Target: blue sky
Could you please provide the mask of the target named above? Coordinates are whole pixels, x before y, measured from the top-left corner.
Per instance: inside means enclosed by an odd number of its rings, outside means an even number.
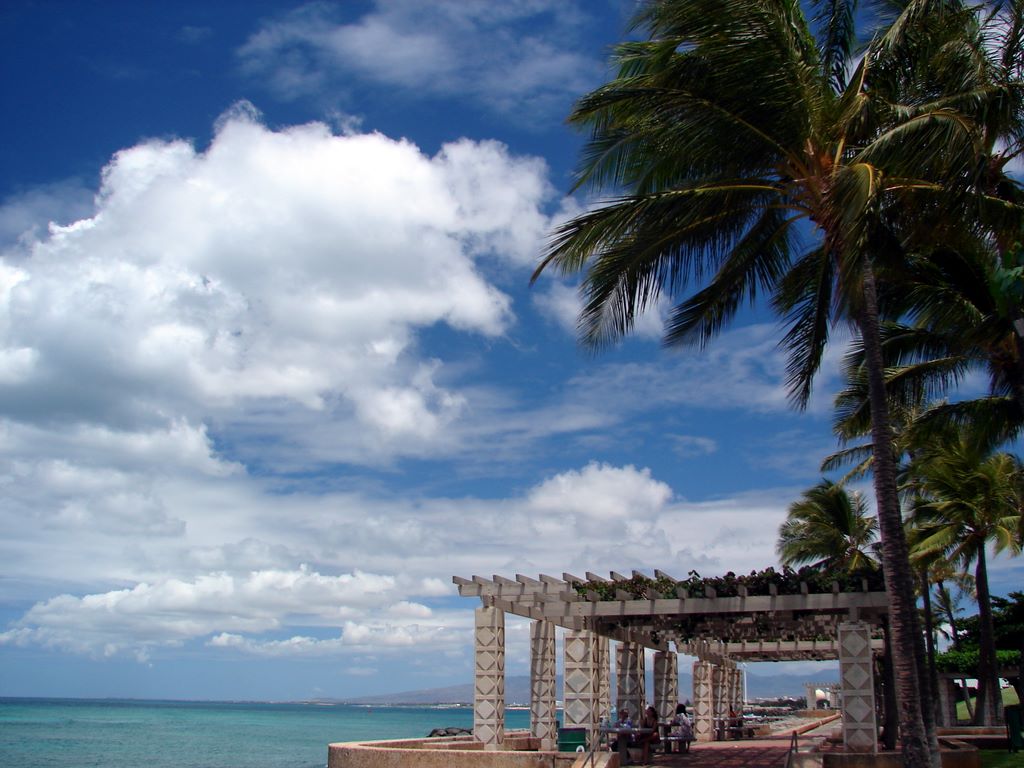
[[[817,480],[820,459],[835,448],[828,414],[842,344],[833,346],[807,413],[788,409],[774,319],[755,310],[707,352],[661,350],[655,311],[621,347],[595,356],[580,350],[574,337],[575,290],[552,275],[527,285],[549,228],[592,202],[567,196],[581,140],[563,122],[574,99],[607,76],[607,49],[621,35],[632,4],[620,0],[379,1],[335,3],[15,2],[0,8],[3,125],[0,146],[0,483],[0,695],[267,698],[345,697],[469,682],[473,601],[455,598],[451,575],[629,571],[717,574],[775,565],[774,538],[789,502]],[[509,624],[509,672],[525,672],[526,627]],[[1021,563],[1000,559],[992,570],[996,594],[1021,583]]]

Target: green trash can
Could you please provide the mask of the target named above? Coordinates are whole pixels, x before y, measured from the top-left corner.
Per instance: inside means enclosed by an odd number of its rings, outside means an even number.
[[[586,748],[586,742],[587,732],[585,728],[560,728],[558,732],[558,752],[577,752],[581,746],[585,752]]]
[[[1007,740],[1008,750],[1012,752],[1018,752],[1024,745],[1024,725],[1022,725],[1022,716],[1021,705],[1006,705],[1004,708],[1004,717],[1007,733]]]

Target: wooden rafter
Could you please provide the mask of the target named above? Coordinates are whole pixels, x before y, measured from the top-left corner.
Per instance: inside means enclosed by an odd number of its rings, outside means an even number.
[[[886,592],[840,592],[836,587],[829,593],[779,594],[772,588],[769,595],[750,595],[742,588],[738,597],[717,597],[712,590],[707,596],[691,597],[681,587],[675,596],[656,594],[649,590],[645,600],[618,588],[613,599],[606,599],[592,589],[581,595],[576,586],[590,582],[611,586],[631,578],[612,571],[608,580],[587,571],[585,579],[565,572],[561,579],[541,573],[536,579],[518,573],[513,580],[502,576],[461,578],[452,577],[461,596],[478,597],[483,603],[525,618],[542,619],[569,630],[590,630],[613,640],[636,642],[650,648],[665,650],[672,641],[680,652],[707,657],[711,655],[747,659],[797,659],[836,658],[837,650],[834,633],[839,621],[858,617],[879,624],[889,608]],[[721,642],[695,646],[695,636]],[[663,572],[655,571],[658,579],[671,579]],[[644,575],[633,570],[633,579]]]

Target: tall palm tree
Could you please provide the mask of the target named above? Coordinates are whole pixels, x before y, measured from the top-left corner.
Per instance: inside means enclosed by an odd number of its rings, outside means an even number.
[[[997,554],[1005,550],[1020,553],[1024,526],[1024,467],[1015,455],[989,452],[984,444],[964,434],[959,440],[946,442],[916,459],[910,470],[914,484],[923,498],[915,511],[915,523],[922,533],[917,548],[923,553],[942,553],[953,562],[965,566],[974,565],[980,628],[978,681],[979,692],[975,715],[976,724],[998,723],[1001,704],[996,665],[992,609],[987,576],[987,547],[993,545]]]
[[[813,564],[832,570],[856,571],[865,568],[875,568],[879,565],[873,553],[877,532],[877,520],[867,513],[867,505],[860,493],[848,491],[842,486],[824,478],[820,483],[803,493],[803,498],[790,505],[786,521],[781,525],[776,549],[783,565]]]
[[[666,326],[666,344],[708,343],[735,315],[742,304],[766,293],[790,326],[782,342],[790,352],[789,383],[795,404],[805,405],[834,320],[849,319],[857,326],[865,349],[872,418],[873,467],[899,697],[902,744],[906,765],[922,768],[938,760],[919,700],[927,685],[919,673],[924,657],[898,497],[881,355],[877,275],[905,256],[908,238],[928,229],[907,227],[955,200],[988,213],[987,197],[977,190],[975,161],[981,128],[975,118],[993,99],[985,84],[959,70],[957,79],[945,77],[950,62],[981,56],[974,15],[957,1],[913,0],[868,50],[847,78],[855,38],[853,2],[822,2],[818,25],[807,20],[797,0],[648,0],[634,21],[649,37],[617,47],[618,76],[579,101],[570,121],[591,129],[578,184],[613,193],[602,206],[561,226],[534,277],[550,265],[568,274],[583,271],[581,330],[585,342],[600,346],[629,332],[638,316],[665,295],[675,302]],[[813,244],[804,249],[800,221],[814,227]]]
[[[879,298],[889,306],[891,317],[912,320],[911,324],[889,320],[882,329],[888,375],[885,386],[892,402],[915,409],[932,400],[930,410],[916,418],[909,431],[924,436],[954,424],[988,432],[994,445],[1019,434],[1024,425],[1024,233],[1019,215],[1024,188],[1006,169],[1024,154],[1024,4],[1018,0],[997,0],[979,7],[967,37],[953,38],[934,59],[934,65],[948,79],[966,84],[949,98],[962,105],[985,93],[972,113],[979,128],[972,183],[978,203],[933,211],[918,221],[935,235],[915,244],[898,265],[899,275],[887,274],[890,289]],[[971,368],[984,367],[990,375],[990,394],[984,398],[947,403],[933,402]],[[865,381],[855,392],[839,399],[838,408],[847,427],[859,421],[863,435],[870,421]],[[882,77],[911,78],[898,67]]]

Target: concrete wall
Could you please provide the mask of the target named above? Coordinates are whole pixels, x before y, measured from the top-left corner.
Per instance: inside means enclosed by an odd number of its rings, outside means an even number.
[[[537,752],[539,740],[526,735],[507,734],[501,750],[485,750],[483,743],[466,736],[449,739],[444,738],[338,743],[328,745],[328,768],[449,768],[566,768],[571,768],[578,757],[577,753]]]

